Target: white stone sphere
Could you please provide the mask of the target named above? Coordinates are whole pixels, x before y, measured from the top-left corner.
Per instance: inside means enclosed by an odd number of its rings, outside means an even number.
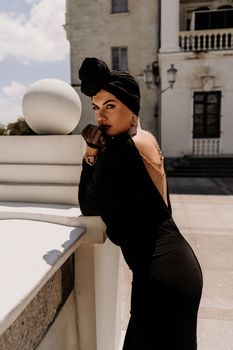
[[[81,107],[81,101],[79,96],[75,90],[66,82],[58,79],[43,79],[35,82],[31,85],[23,96],[22,107],[23,115],[30,128],[39,134],[61,134],[65,135],[71,133],[75,128],[80,120],[82,108]]]

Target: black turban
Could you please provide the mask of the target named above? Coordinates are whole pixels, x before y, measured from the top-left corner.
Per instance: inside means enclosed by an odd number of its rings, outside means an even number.
[[[91,58],[87,57],[84,60],[79,70],[79,78],[81,81],[81,92],[88,96],[92,97],[98,93],[102,89],[106,90],[113,95],[128,107],[134,114],[138,116],[140,108],[140,92],[139,87],[134,77],[127,72],[123,71],[110,71],[110,70],[104,61],[96,58]]]

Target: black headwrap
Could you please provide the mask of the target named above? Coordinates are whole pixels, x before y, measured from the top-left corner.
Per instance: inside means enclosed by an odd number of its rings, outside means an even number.
[[[127,72],[123,71],[110,71],[110,70],[104,61],[96,58],[91,58],[87,57],[83,62],[79,70],[79,78],[81,81],[81,92],[88,96],[92,97],[98,93],[102,89],[106,90],[113,95],[127,106],[134,114],[138,116],[140,108],[140,92],[139,87],[134,77]]]

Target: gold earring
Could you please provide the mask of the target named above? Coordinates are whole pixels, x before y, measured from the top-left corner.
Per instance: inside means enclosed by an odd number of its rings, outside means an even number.
[[[130,137],[132,137],[136,135],[137,131],[137,123],[136,119],[133,118],[131,124],[131,126],[128,132]]]
[[[136,124],[136,122],[133,118],[131,125],[131,126],[135,126]]]

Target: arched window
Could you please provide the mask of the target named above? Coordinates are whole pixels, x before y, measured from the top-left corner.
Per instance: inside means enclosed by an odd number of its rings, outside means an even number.
[[[211,10],[211,12],[208,8],[204,7],[198,8],[193,12],[192,23],[192,30],[205,30],[231,28],[233,28],[233,7],[227,5],[223,6],[222,6],[215,10]]]
[[[112,0],[112,13],[121,13],[128,12],[128,0]]]

